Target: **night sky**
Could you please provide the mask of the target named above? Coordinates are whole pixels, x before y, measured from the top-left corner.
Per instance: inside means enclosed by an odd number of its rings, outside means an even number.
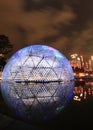
[[[49,45],[59,50],[67,56],[74,53],[78,53],[89,56],[93,54],[93,0],[0,0],[0,34],[3,34],[7,36],[12,44],[14,44],[14,46],[13,53],[19,49],[28,45],[38,44],[42,44]]]

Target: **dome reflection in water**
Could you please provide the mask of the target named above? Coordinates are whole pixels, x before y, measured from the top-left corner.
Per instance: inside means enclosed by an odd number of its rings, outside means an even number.
[[[61,53],[57,50],[51,47],[43,45],[31,45],[33,46],[28,46],[18,51],[10,58],[5,67],[3,71],[2,79],[2,85],[1,89],[3,97],[6,103],[13,112],[20,117],[27,120],[32,121],[43,121],[51,119],[57,115],[59,114],[72,98],[73,95],[74,81],[73,71],[71,66],[67,58]]]

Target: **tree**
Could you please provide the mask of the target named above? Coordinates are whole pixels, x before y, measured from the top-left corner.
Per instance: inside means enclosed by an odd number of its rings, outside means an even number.
[[[9,41],[8,37],[4,35],[0,35],[0,53],[5,55],[12,51],[13,46]]]
[[[6,59],[9,57],[7,57],[10,52],[12,52],[13,46],[10,42],[7,36],[3,35],[0,35],[0,66],[3,66],[3,68],[6,62]]]

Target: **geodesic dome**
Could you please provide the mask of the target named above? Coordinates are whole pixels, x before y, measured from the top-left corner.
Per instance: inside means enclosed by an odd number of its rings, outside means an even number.
[[[43,45],[32,45],[19,50],[10,58],[8,62],[4,68],[2,78],[2,84],[1,91],[2,89],[2,94],[7,104],[18,116],[28,120],[37,121],[43,120],[47,120],[53,117],[63,109],[71,98],[72,98],[73,92],[73,79],[74,81],[73,71],[71,66],[67,58],[61,53],[57,50],[51,47]]]

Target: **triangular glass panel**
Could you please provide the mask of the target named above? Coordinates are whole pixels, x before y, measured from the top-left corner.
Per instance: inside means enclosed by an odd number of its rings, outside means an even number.
[[[34,67],[38,67],[39,63],[42,61],[42,57],[34,56],[31,57],[34,65]]]
[[[38,67],[42,67],[46,68],[47,67],[51,67],[45,59],[42,59],[40,63],[39,62]]]
[[[50,57],[52,58],[48,57],[45,57],[46,62],[48,63],[50,67],[52,67],[54,63],[55,59],[55,57]]]
[[[23,101],[25,105],[31,106],[33,104],[34,100],[34,98],[30,98],[28,99],[22,99],[22,101]]]

